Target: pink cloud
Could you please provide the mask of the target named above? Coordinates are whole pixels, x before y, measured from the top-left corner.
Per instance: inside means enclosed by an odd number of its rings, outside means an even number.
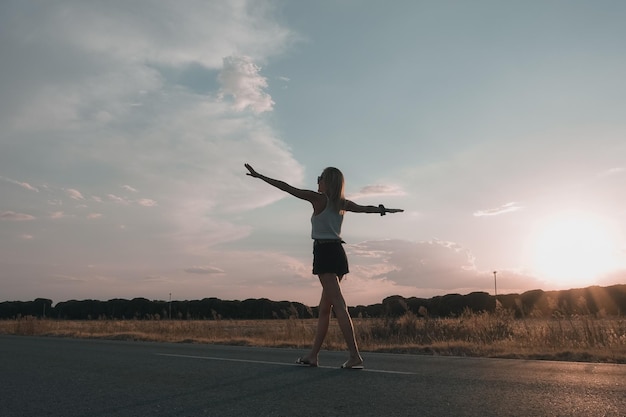
[[[2,220],[15,221],[23,221],[34,220],[35,218],[34,216],[23,213],[18,213],[11,211],[7,211],[0,213],[0,219]]]
[[[84,195],[83,197],[82,193],[75,189],[71,189],[71,188],[65,190],[66,194],[72,199],[77,200],[84,200]]]

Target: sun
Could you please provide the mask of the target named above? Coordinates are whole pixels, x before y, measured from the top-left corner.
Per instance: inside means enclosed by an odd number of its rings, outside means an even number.
[[[619,267],[617,238],[607,221],[593,214],[579,211],[566,211],[550,217],[539,222],[533,235],[531,246],[531,262],[534,272],[549,283],[561,287],[566,286],[570,287],[592,285],[603,275]]]

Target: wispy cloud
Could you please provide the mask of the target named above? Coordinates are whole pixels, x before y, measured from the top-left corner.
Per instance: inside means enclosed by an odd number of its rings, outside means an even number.
[[[348,195],[348,198],[353,199],[357,199],[366,197],[383,196],[403,196],[407,194],[401,187],[394,185],[387,185],[377,184],[375,185],[369,185],[362,188],[356,193]]]
[[[615,167],[608,169],[597,174],[598,177],[607,177],[621,174],[622,173],[626,172],[626,168],[622,167]]]
[[[89,281],[87,278],[61,274],[55,274],[50,277],[54,280],[52,281],[55,282],[59,284],[66,283],[79,284],[86,283]]]
[[[143,198],[144,199],[140,199],[136,200],[137,204],[138,204],[145,207],[152,207],[157,206],[157,202],[156,201],[151,199]]]
[[[367,267],[362,270],[370,274],[374,271],[379,271],[368,277],[374,279],[384,278],[392,281],[397,284],[419,288],[425,285],[424,283],[434,276],[440,277],[437,282],[428,284],[447,289],[474,287],[479,285],[475,279],[476,272],[475,259],[472,253],[467,249],[455,242],[435,240],[415,242],[399,240],[384,240],[380,241],[369,241],[347,246],[349,253],[364,260]]]
[[[484,291],[489,289],[492,282],[489,277],[492,271],[481,271],[477,266],[477,260],[472,251],[456,242],[433,239],[433,240],[415,242],[400,240],[365,241],[358,244],[347,245],[347,250],[355,265],[349,277],[362,281],[362,287],[380,288],[392,293],[413,296],[417,294],[423,296],[454,292],[462,293],[474,291]],[[529,289],[541,284],[536,277],[506,271],[506,287],[515,290],[522,288]]]
[[[22,213],[18,213],[11,211],[6,211],[1,213],[0,214],[0,219],[2,220],[13,221],[24,221],[33,220],[36,218],[33,216],[28,214]]]
[[[69,188],[70,189],[65,189],[66,195],[70,198],[76,200],[84,200],[84,197],[81,192],[75,189]]]
[[[128,204],[129,202],[126,198],[112,194],[108,194],[107,196],[109,200],[117,203],[124,204]]]
[[[126,205],[130,204],[135,203],[141,206],[148,207],[152,207],[157,206],[157,202],[155,200],[147,198],[143,198],[135,200],[132,200],[125,197],[120,196],[113,194],[108,194],[107,196],[108,200],[119,204]]]
[[[126,190],[134,193],[138,192],[138,190],[133,187],[129,185],[123,185],[122,188]]]
[[[514,202],[510,202],[501,206],[494,208],[482,210],[478,210],[472,214],[476,217],[491,216],[514,212],[522,209],[523,207],[518,204],[520,203]]]
[[[12,179],[2,176],[0,176],[0,180],[13,184],[17,185],[28,190],[36,192],[39,192],[39,189],[33,186],[26,182],[23,182]]]
[[[142,278],[142,281],[148,283],[168,283],[172,280],[168,278],[163,276],[158,275],[154,275],[152,276],[146,276]]]
[[[225,272],[225,271],[221,269],[216,267],[206,266],[193,266],[195,267],[191,267],[184,269],[185,272],[193,274],[220,274]]]
[[[50,216],[51,219],[59,219],[65,217],[65,215],[63,211],[58,211],[51,213]]]

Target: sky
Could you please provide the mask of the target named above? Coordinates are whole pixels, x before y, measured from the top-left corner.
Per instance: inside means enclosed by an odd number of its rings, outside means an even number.
[[[0,8],[0,301],[49,298],[56,302],[77,299],[145,298],[163,300],[270,298],[317,305],[322,288],[312,272],[311,206],[245,174],[245,162],[261,173],[315,191],[317,177],[326,166],[338,166],[345,174],[347,199],[406,210],[392,215],[346,213],[342,233],[351,271],[341,284],[348,305],[375,304],[392,295],[423,297],[477,291],[508,293],[626,283],[626,50],[626,3],[619,1],[395,1],[180,0],[175,2],[51,0],[43,2],[4,0]]]

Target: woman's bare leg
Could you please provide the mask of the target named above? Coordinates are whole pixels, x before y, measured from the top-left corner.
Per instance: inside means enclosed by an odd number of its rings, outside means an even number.
[[[314,341],[309,354],[302,359],[315,366],[318,362],[318,358],[323,342],[328,331],[331,313],[332,305],[324,289],[322,292],[318,310],[318,321]]]
[[[339,284],[339,280],[336,274],[330,273],[326,274],[320,274],[319,278],[323,288],[323,293],[322,300],[327,300],[324,304],[330,304],[334,310],[338,323],[343,335],[350,353],[350,359],[343,365],[350,367],[363,364],[363,360],[359,352],[354,332],[354,328]],[[321,307],[320,309],[320,318],[321,316]]]

